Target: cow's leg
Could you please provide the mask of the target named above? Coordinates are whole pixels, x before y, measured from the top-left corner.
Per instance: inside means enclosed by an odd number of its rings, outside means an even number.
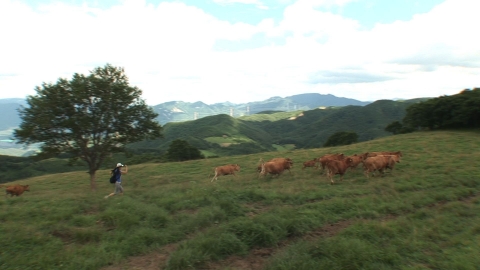
[[[332,186],[334,183],[333,178],[334,176],[332,172],[330,171],[332,170],[328,170],[326,173],[328,178],[330,179],[331,183]]]
[[[369,177],[369,170],[366,168],[364,168],[364,174],[368,179]]]
[[[217,173],[215,170],[215,174],[211,181],[212,182],[215,180],[217,180]]]

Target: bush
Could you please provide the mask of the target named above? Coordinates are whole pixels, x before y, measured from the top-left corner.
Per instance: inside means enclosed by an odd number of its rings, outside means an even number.
[[[328,147],[345,145],[349,145],[358,142],[358,134],[354,132],[337,132],[329,137],[327,141],[324,145],[324,147]]]

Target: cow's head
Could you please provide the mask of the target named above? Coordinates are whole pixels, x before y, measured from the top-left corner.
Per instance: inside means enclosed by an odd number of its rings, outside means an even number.
[[[237,164],[232,165],[234,166],[234,170],[239,171],[240,171],[240,166]]]
[[[400,163],[400,157],[397,155],[393,155],[390,157],[390,161],[391,160],[397,163]]]
[[[29,185],[25,185],[23,186],[24,190],[25,191],[29,191]]]
[[[291,168],[292,166],[293,168],[293,160],[289,158],[286,158],[285,167],[287,169]]]

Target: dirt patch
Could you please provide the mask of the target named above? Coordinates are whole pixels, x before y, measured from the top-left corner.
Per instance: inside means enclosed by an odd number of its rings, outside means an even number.
[[[165,269],[169,257],[172,252],[177,248],[178,244],[168,244],[158,251],[154,252],[141,256],[129,257],[127,262],[123,263],[102,268],[102,270],[123,270],[127,269],[132,270],[152,270]]]

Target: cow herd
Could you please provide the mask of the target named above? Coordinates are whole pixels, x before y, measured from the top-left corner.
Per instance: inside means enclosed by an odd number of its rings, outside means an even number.
[[[399,163],[402,156],[401,151],[384,151],[380,152],[369,152],[347,156],[342,153],[331,154],[327,154],[317,158],[303,162],[302,170],[308,167],[312,167],[315,169],[321,168],[325,173],[331,184],[334,184],[334,176],[338,174],[343,181],[343,175],[349,170],[355,170],[361,164],[363,164],[363,170],[364,174],[367,178],[373,175],[377,172],[383,175],[388,168],[391,172],[394,168],[396,163]],[[260,160],[260,164],[256,167],[260,177],[268,175],[279,176],[286,170],[290,171],[293,166],[293,161],[289,158],[276,158],[266,161]],[[240,166],[236,163],[217,167],[214,170],[215,175],[210,182],[217,180],[218,176],[227,175],[233,175],[240,170]]]
[[[363,164],[363,170],[366,177],[371,177],[376,171],[383,175],[388,168],[391,172],[394,168],[396,163],[399,163],[402,156],[400,151],[394,152],[369,152],[347,156],[341,153],[324,155],[320,158],[316,158],[303,162],[302,170],[308,167],[313,167],[315,170],[321,167],[332,184],[334,184],[334,176],[338,174],[343,181],[343,175],[349,170],[355,170],[361,164]],[[258,177],[268,175],[279,177],[283,172],[287,170],[291,173],[290,169],[293,167],[293,160],[289,158],[274,158],[267,161],[261,159],[260,163],[257,167]],[[239,164],[229,164],[214,168],[214,176],[210,182],[216,181],[219,176],[230,175],[234,175],[241,170]],[[29,191],[29,185],[17,185],[7,186],[0,185],[0,187],[5,187],[6,195],[15,196],[20,196],[25,191]]]

